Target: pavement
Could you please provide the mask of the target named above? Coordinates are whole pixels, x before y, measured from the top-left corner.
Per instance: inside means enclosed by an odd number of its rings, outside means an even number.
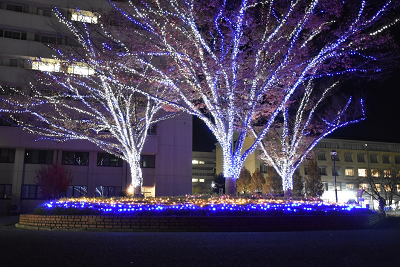
[[[311,231],[275,232],[167,232],[100,232],[34,231],[15,228],[12,224],[18,221],[18,216],[0,216],[0,266],[23,267],[30,266],[50,267],[77,266],[115,266],[119,267],[144,266],[187,266],[191,267],[200,266],[272,266],[305,267],[321,266],[325,267],[390,266],[399,266],[398,253],[400,249],[400,217],[391,217],[372,229]]]
[[[4,227],[15,226],[15,224],[19,222],[19,215],[8,215],[0,214],[0,227]]]

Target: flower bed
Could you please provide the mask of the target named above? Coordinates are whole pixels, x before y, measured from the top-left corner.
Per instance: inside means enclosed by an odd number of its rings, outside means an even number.
[[[118,215],[141,216],[285,216],[308,215],[336,215],[369,214],[373,212],[369,210],[355,205],[342,205],[312,201],[294,201],[272,200],[261,198],[240,198],[218,197],[201,198],[191,197],[183,197],[181,198],[118,198],[102,199],[94,198],[64,199],[44,203],[35,210],[35,214],[40,215]]]
[[[273,200],[261,198],[233,198],[225,197],[200,197],[162,198],[119,198],[101,199],[97,198],[63,199],[44,203],[35,210],[35,214],[21,214],[19,223],[16,227],[34,230],[67,230],[74,231],[78,230],[111,231],[237,231],[288,231],[358,229],[370,227],[383,220],[384,216],[370,210],[353,205],[341,205],[311,201],[293,201]]]

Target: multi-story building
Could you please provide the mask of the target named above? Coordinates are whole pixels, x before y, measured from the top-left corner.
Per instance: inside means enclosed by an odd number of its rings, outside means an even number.
[[[46,141],[34,141],[38,138],[14,126],[5,118],[1,120],[0,135],[0,213],[7,212],[11,209],[16,212],[29,212],[41,201],[40,190],[35,183],[36,170],[48,163],[56,163],[68,166],[72,170],[73,178],[71,186],[65,196],[109,196],[120,195],[130,183],[129,171],[126,163],[115,157],[106,153],[91,143],[84,141],[69,141],[61,143]],[[19,1],[0,1],[0,84],[3,88],[0,93],[4,97],[9,97],[10,87],[27,87],[29,75],[27,69],[53,71],[61,71],[60,64],[51,58],[52,51],[46,47],[47,43],[63,45],[67,40],[60,38],[54,26],[57,22],[52,10],[56,6],[71,20],[95,19],[89,11],[93,7],[106,9],[110,6],[105,0],[81,0],[77,1],[53,0],[21,0]],[[141,161],[143,176],[143,194],[155,196],[191,194],[192,182],[192,172],[191,168],[192,148],[192,116],[186,114],[158,123],[150,132],[142,153]],[[29,64],[29,60],[39,58],[48,64]],[[85,69],[74,68],[75,74],[84,74]],[[76,12],[75,7],[81,9],[81,13]]]
[[[321,198],[324,200],[334,202],[336,197],[334,184],[336,171],[336,184],[338,199],[339,202],[346,202],[350,200],[360,200],[358,188],[368,189],[369,185],[359,183],[370,173],[374,176],[382,176],[389,172],[393,164],[400,166],[400,144],[396,143],[390,143],[335,139],[325,138],[319,142],[312,152],[320,170],[321,175],[321,179],[324,185],[324,192]],[[252,173],[258,168],[264,174],[266,170],[265,164],[258,159],[258,150],[246,159],[244,166]],[[217,144],[216,157],[216,173],[222,172],[222,151]],[[372,207],[377,207],[377,201],[364,193],[360,199],[364,199],[364,204],[368,204]],[[299,166],[300,173],[304,178],[307,174],[307,160]],[[397,185],[397,192],[400,192],[400,185]],[[333,160],[332,151],[336,152]],[[398,202],[400,198],[395,197],[395,201]]]
[[[199,192],[205,192],[209,191],[213,188],[214,184],[213,185],[215,175],[216,159],[216,155],[215,150],[211,152],[205,152],[193,151],[192,154],[192,192],[196,193]]]

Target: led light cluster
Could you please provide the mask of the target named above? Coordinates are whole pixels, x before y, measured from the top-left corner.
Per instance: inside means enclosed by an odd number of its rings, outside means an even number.
[[[171,200],[169,199],[145,199],[123,198],[119,201],[113,199],[105,200],[91,199],[86,198],[82,199],[74,199],[46,202],[39,207],[47,213],[55,209],[76,210],[90,210],[99,214],[118,214],[138,216],[143,215],[151,215],[160,216],[164,215],[215,216],[221,215],[226,216],[253,216],[311,214],[347,214],[353,212],[368,212],[368,210],[355,205],[341,205],[318,202],[309,202],[301,201],[293,202],[273,201],[265,199],[237,199],[215,198],[205,199],[187,198]]]

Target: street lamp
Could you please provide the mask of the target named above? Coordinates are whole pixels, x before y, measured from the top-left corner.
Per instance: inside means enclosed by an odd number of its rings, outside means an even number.
[[[335,157],[337,153],[335,150],[332,150],[331,153],[332,159],[334,163],[334,179],[335,195],[336,203],[338,202],[337,189],[336,174],[335,158]]]

